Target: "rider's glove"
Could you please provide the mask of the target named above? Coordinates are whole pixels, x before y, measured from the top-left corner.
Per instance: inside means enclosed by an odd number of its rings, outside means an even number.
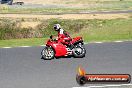
[[[54,37],[51,35],[50,38],[51,39]]]

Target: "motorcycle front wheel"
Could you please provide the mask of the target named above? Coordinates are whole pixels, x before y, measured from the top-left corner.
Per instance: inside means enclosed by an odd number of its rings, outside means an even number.
[[[47,47],[47,46],[42,50],[41,54],[43,59],[46,60],[50,60],[54,58],[55,54],[55,53],[52,47]]]

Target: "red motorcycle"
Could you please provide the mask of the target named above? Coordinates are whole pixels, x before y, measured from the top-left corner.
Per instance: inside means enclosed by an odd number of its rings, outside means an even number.
[[[77,58],[81,58],[85,56],[86,52],[86,50],[85,50],[83,41],[82,37],[78,37],[74,38],[70,41],[73,46],[72,48],[68,47],[68,46],[61,43],[54,39],[53,40],[51,36],[50,38],[47,42],[46,47],[42,50],[41,55],[42,53],[42,58],[46,60],[50,60],[54,58],[55,57],[70,56],[76,57]]]

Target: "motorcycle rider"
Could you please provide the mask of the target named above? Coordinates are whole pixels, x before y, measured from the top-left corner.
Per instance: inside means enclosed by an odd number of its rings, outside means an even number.
[[[60,42],[65,45],[69,46],[71,49],[73,46],[71,43],[72,38],[69,36],[67,32],[62,29],[60,24],[55,24],[54,26],[54,30],[58,32],[58,39],[57,37],[58,42]]]

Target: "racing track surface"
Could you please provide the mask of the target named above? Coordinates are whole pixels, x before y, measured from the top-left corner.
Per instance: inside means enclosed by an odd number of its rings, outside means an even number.
[[[85,45],[87,52],[86,57],[84,58],[63,58],[51,60],[44,60],[40,59],[41,57],[40,53],[43,48],[44,47],[39,47],[19,48],[12,48],[8,49],[0,48],[0,88],[70,88],[79,86],[76,82],[75,78],[77,71],[78,66],[82,66],[86,71],[88,73],[125,73],[129,74],[128,73],[132,75],[132,42],[124,42],[120,43],[105,43],[99,44],[91,43],[87,45]],[[92,84],[88,84],[84,86],[88,86]]]

